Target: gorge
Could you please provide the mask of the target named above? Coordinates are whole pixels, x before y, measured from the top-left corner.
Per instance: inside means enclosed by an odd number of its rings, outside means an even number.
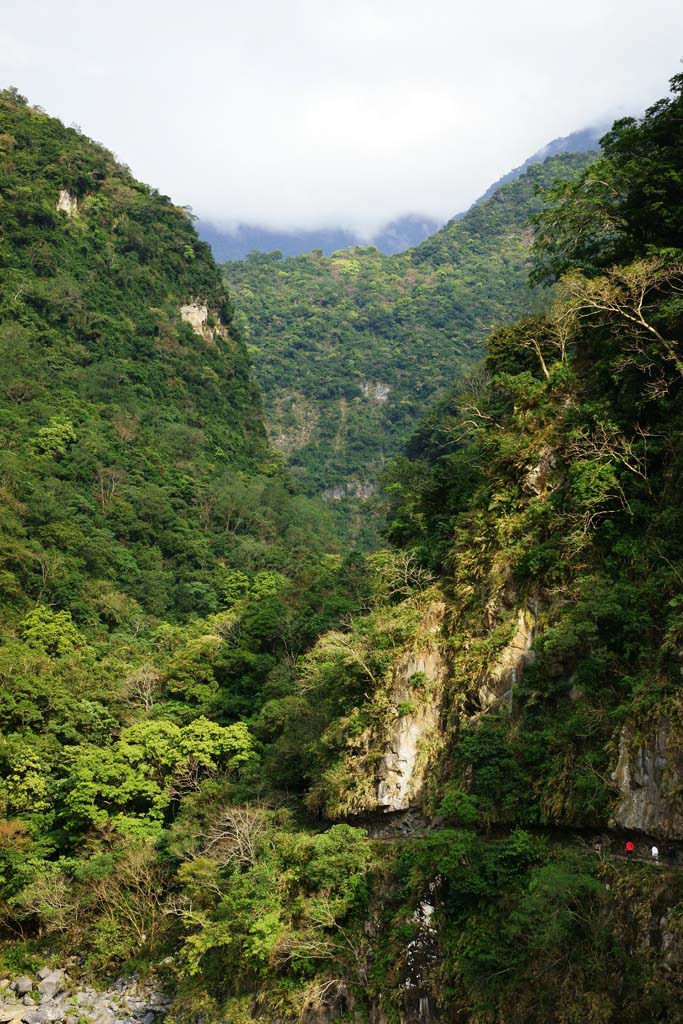
[[[361,1024],[607,1024],[679,1020],[683,978],[682,763],[683,563],[683,75],[642,118],[616,121],[597,154],[553,155],[405,254],[388,257],[368,247],[282,259],[266,254],[219,269],[184,210],[139,181],[106,150],[7,89],[0,93],[0,507],[2,644],[0,659],[0,1020],[10,1024],[356,1023]],[[627,836],[638,846],[632,862],[621,854]],[[645,853],[654,841],[663,853],[655,864]]]

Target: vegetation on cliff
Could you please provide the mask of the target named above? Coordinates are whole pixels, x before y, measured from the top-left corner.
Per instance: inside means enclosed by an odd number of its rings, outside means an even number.
[[[541,207],[536,191],[556,178],[574,178],[594,157],[586,153],[560,155],[533,166],[519,179],[499,189],[496,194],[413,249],[388,257],[372,247],[354,247],[325,258],[320,251],[283,260],[280,253],[253,253],[245,261],[225,264],[222,269],[235,301],[264,398],[269,435],[309,494],[327,491],[348,515],[375,484],[388,458],[400,451],[433,396],[481,356],[485,338],[495,325],[511,321],[542,304],[545,296],[529,291],[530,247],[529,217]]]
[[[680,231],[683,77],[642,120],[617,122],[598,164],[552,191],[537,220],[537,276],[557,285],[551,306],[491,335],[485,364],[459,378],[386,473],[382,497],[392,549],[363,558],[340,554],[320,506],[299,496],[266,448],[246,358],[214,268],[183,213],[136,182],[103,151],[10,94],[3,95],[3,314],[0,327],[17,358],[3,362],[2,423],[15,425],[3,457],[4,646],[0,651],[0,863],[3,954],[9,969],[72,953],[97,974],[156,964],[176,988],[175,1020],[309,1020],[325,1014],[406,1016],[411,992],[455,1020],[477,1024],[597,1024],[674,1019],[679,1008],[683,944],[681,876],[565,841],[571,829],[606,830],[618,798],[611,775],[625,724],[638,737],[665,718],[674,755],[680,750],[682,518],[683,238]],[[420,802],[441,828],[402,842],[371,842],[353,814],[385,809],[388,779],[404,772],[389,741],[399,737],[422,791],[391,791],[394,804]],[[437,242],[422,255],[436,276],[452,257]],[[410,973],[418,950],[426,949],[417,980]]]

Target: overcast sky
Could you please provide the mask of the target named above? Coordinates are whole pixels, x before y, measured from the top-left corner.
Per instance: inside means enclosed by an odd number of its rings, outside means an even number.
[[[490,183],[554,137],[643,108],[667,92],[668,79],[683,68],[683,4],[678,0],[514,0],[166,0],[3,0],[0,33],[0,83],[16,85],[29,99],[107,146],[141,178],[213,223],[251,222],[281,228],[341,225],[368,232],[401,213],[421,211],[443,221],[467,206]]]

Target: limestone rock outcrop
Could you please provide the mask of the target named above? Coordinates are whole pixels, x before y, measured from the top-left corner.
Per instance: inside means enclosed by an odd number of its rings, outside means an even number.
[[[532,644],[535,632],[536,616],[528,607],[518,609],[516,620],[515,631],[510,641],[503,649],[478,688],[477,696],[481,710],[485,711],[509,697],[514,687],[519,681],[524,669],[533,659]]]
[[[438,734],[443,683],[446,673],[446,663],[438,640],[445,607],[439,602],[429,608],[425,624],[432,638],[418,649],[404,654],[394,669],[392,688],[388,697],[397,712],[388,725],[384,741],[384,753],[379,767],[376,794],[377,807],[387,812],[404,811],[418,800],[423,786],[427,767],[426,749],[430,740]]]
[[[189,324],[197,335],[201,336],[208,345],[214,343],[217,335],[224,336],[225,330],[216,317],[212,317],[211,312],[206,302],[200,299],[194,299],[181,306],[179,311],[182,320]]]
[[[440,706],[437,694],[444,675],[444,663],[438,648],[434,648],[406,656],[397,666],[391,699],[397,710],[397,715],[391,724],[380,769],[376,796],[378,806],[388,812],[405,810],[417,799],[423,784],[426,764],[420,756],[422,748],[430,736],[438,730]],[[417,695],[410,681],[421,673],[432,685],[430,693]]]
[[[78,213],[78,200],[76,195],[70,189],[62,189],[59,194],[56,206],[57,211],[63,211],[70,218],[75,217]]]
[[[674,742],[672,724],[667,718],[660,718],[656,725],[643,739],[635,737],[631,728],[624,727],[620,735],[618,761],[612,777],[618,789],[619,797],[613,816],[614,823],[618,826],[664,837],[683,839],[683,802],[680,797],[680,787],[683,782],[683,750],[679,743]]]

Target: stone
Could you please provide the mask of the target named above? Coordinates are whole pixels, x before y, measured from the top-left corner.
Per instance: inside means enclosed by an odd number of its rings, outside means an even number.
[[[634,737],[634,730],[624,726],[620,735],[618,761],[611,778],[617,785],[620,796],[614,812],[614,823],[622,828],[631,829],[664,838],[683,839],[683,808],[678,794],[683,776],[683,756],[679,753],[680,743],[671,740],[671,723],[662,717],[646,736],[638,743]]]
[[[78,212],[78,202],[77,197],[70,189],[62,189],[59,194],[56,209],[66,213],[69,218],[76,216]]]
[[[111,1009],[105,1007],[99,1010],[93,1019],[92,1024],[114,1024],[115,1020],[116,1020],[115,1015]]]
[[[22,1018],[25,1024],[51,1024],[52,1021],[58,1019],[59,1013],[55,1016],[49,1007],[37,1007],[34,1009],[25,1011]]]
[[[394,670],[394,683],[389,697],[397,710],[384,739],[385,752],[379,767],[376,795],[377,807],[387,813],[406,810],[418,799],[423,786],[426,765],[421,754],[429,738],[437,734],[439,725],[441,685],[446,674],[446,666],[441,650],[433,638],[421,651],[412,651],[403,656]],[[445,606],[436,602],[429,610],[430,621],[423,623],[423,628],[431,634],[432,619],[441,621]],[[431,682],[427,692],[415,689],[410,680],[419,675]]]
[[[145,1013],[142,1019],[142,1024],[154,1024],[156,1019],[156,1015],[153,1011],[149,1011]]]
[[[482,712],[512,697],[515,685],[519,683],[525,667],[533,661],[533,653],[531,649],[534,637],[536,617],[529,609],[521,608],[517,611],[516,627],[513,637],[501,652],[478,690],[478,697]]]
[[[33,990],[33,980],[27,976],[21,976],[12,983],[12,987],[18,996],[23,996]]]
[[[44,979],[52,972],[52,968],[48,966],[44,966],[36,972],[38,979],[42,981]]]
[[[390,390],[389,386],[380,382],[375,383],[367,382],[361,382],[360,388],[364,396],[373,400],[379,403],[383,403],[387,401]]]
[[[556,458],[551,448],[545,446],[540,450],[537,463],[527,465],[524,481],[524,488],[527,494],[543,497],[553,488],[552,476],[556,465]]]
[[[222,333],[220,326],[215,330],[209,325],[209,310],[207,304],[201,300],[194,300],[180,307],[180,317],[191,326],[193,331],[209,344],[214,342],[216,333]]]
[[[26,1009],[22,1005],[0,1004],[0,1021],[3,1024],[19,1024]]]
[[[63,988],[64,980],[64,970],[54,970],[45,975],[38,985],[38,990],[43,997],[52,998]]]

